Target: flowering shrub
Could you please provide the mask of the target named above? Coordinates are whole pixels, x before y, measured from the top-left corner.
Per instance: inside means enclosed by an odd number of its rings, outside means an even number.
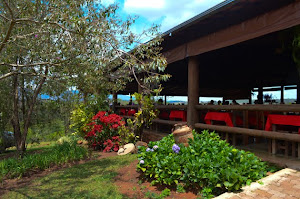
[[[120,138],[118,136],[114,136],[114,137],[111,138],[113,139],[109,139],[107,140],[103,143],[105,147],[103,151],[104,152],[109,152],[113,150],[113,151],[117,152],[119,150],[119,146]]]
[[[157,142],[150,142],[147,149],[144,147],[139,147],[139,161],[137,168],[147,179],[152,180],[152,183],[156,184],[174,185],[187,187],[191,187],[200,191],[204,197],[212,197],[212,194],[217,195],[228,190],[231,191],[239,190],[244,185],[260,179],[266,175],[267,169],[267,165],[253,154],[245,151],[236,149],[224,141],[220,139],[217,134],[204,131],[200,134],[194,132],[194,140],[189,140],[189,144],[188,148],[181,144],[176,145],[172,134]]]
[[[114,137],[118,135],[118,129],[126,123],[122,119],[122,117],[116,114],[108,114],[108,113],[104,111],[100,111],[92,118],[92,122],[88,124],[90,130],[86,133],[85,137],[88,142],[89,142],[89,146],[94,148],[95,149],[107,149],[104,151],[109,151],[113,150],[116,151],[119,146],[119,137]]]

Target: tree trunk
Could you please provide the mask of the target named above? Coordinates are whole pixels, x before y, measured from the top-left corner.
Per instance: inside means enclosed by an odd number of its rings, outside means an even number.
[[[21,131],[20,127],[19,112],[19,99],[18,80],[18,76],[16,73],[13,78],[13,111],[12,124],[14,131],[15,142],[18,153],[22,156],[23,155],[22,151],[25,151],[25,144],[23,147]]]
[[[26,150],[26,140],[30,123],[31,117],[33,110],[34,106],[35,106],[38,95],[40,92],[42,87],[46,80],[46,76],[48,73],[48,67],[46,67],[45,74],[45,76],[41,79],[37,85],[37,87],[34,92],[31,102],[27,111],[26,117],[22,119],[24,119],[23,133],[22,134],[20,126],[19,107],[19,92],[18,75],[16,74],[13,79],[14,102],[13,109],[13,114],[12,123],[14,131],[14,135],[16,143],[16,147],[19,154],[21,158],[22,158]]]

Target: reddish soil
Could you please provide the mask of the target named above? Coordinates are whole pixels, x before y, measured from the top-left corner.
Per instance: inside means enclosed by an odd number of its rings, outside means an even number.
[[[139,199],[143,198],[147,198],[145,194],[150,191],[152,193],[159,195],[165,188],[169,188],[171,191],[171,195],[166,198],[182,199],[186,198],[187,199],[193,199],[198,197],[199,199],[199,196],[197,196],[197,192],[189,191],[185,193],[178,193],[174,187],[158,186],[152,186],[150,182],[142,180],[140,177],[140,172],[139,174],[136,170],[136,166],[138,162],[138,160],[137,160],[125,167],[124,167],[119,170],[119,174],[115,179],[115,183],[118,187],[120,192],[130,198]]]
[[[55,166],[50,168],[46,170],[40,171],[41,170],[32,171],[25,176],[20,179],[6,179],[1,183],[0,184],[0,197],[6,192],[10,190],[19,188],[30,185],[36,178],[42,177],[47,175],[55,171],[65,168],[71,167],[75,165],[82,164],[88,162],[92,160],[101,159],[109,157],[115,156],[118,154],[115,152],[106,153],[100,152],[93,152],[93,154],[98,156],[99,157],[89,158],[87,159],[69,163],[61,166]]]

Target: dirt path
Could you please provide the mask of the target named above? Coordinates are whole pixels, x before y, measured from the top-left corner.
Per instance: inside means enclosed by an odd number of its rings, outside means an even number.
[[[120,192],[130,198],[137,199],[146,198],[147,192],[149,193],[153,193],[158,195],[167,187],[163,186],[152,186],[150,182],[144,181],[140,179],[140,175],[141,174],[136,171],[136,166],[138,162],[138,160],[137,160],[130,164],[131,165],[126,166],[119,170],[119,175],[115,178],[115,182],[116,186],[118,186]],[[175,188],[173,187],[168,187],[171,191],[171,195],[166,198],[183,199],[193,199],[198,197],[197,192],[193,193],[192,191],[189,191],[185,193],[177,193]]]

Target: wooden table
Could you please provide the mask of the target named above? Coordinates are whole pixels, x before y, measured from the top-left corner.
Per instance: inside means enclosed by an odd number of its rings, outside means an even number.
[[[227,112],[207,112],[205,116],[204,120],[206,124],[212,124],[213,121],[221,121],[225,122],[227,126],[233,127],[234,126],[232,120],[231,114]]]
[[[300,116],[298,115],[285,115],[269,114],[268,117],[265,128],[266,131],[276,131],[276,125],[284,125],[295,126],[300,127]],[[269,151],[273,153],[271,154],[276,154],[277,150],[277,143],[275,139],[274,139],[269,142]],[[289,143],[288,141],[284,141],[284,145],[278,147],[285,150],[285,155],[288,156],[289,148]],[[292,156],[296,157],[296,143],[294,142],[292,142]],[[300,143],[298,143],[298,152],[300,149]],[[298,128],[298,133],[300,137],[300,128]]]
[[[171,111],[169,116],[170,120],[181,119],[183,121],[187,121],[187,112],[182,110],[173,110]]]

